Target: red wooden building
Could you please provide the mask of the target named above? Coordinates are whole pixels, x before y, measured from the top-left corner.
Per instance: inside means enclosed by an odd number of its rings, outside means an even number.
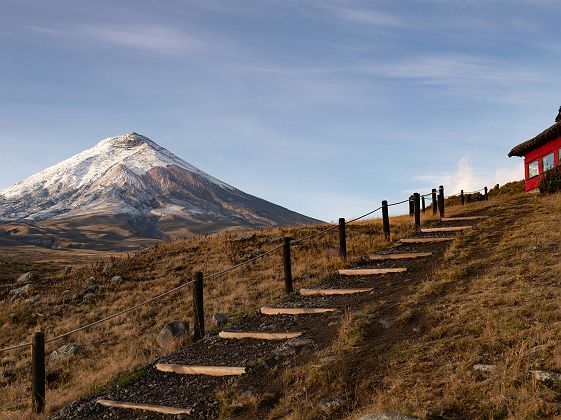
[[[515,156],[524,157],[525,175],[525,191],[531,191],[538,188],[539,176],[544,172],[560,163],[561,159],[561,107],[554,124],[533,138],[526,141],[514,147],[508,154],[509,157]]]

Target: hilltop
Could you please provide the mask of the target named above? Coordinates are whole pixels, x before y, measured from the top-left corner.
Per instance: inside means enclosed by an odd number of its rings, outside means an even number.
[[[305,305],[306,298],[282,298],[282,261],[277,253],[238,272],[233,272],[205,285],[207,317],[216,312],[235,314],[226,329],[299,327],[314,344],[292,357],[284,344],[262,345],[267,355],[263,360],[246,345],[223,349],[214,329],[202,342],[167,355],[161,354],[153,340],[164,320],[190,318],[191,305],[187,296],[157,303],[106,327],[71,339],[85,348],[84,353],[51,365],[50,399],[51,409],[120,373],[107,387],[98,388],[99,395],[119,398],[141,396],[146,385],[151,387],[150,401],[171,404],[178,395],[186,405],[199,396],[204,403],[196,408],[198,414],[251,417],[357,418],[364,413],[391,412],[427,418],[551,417],[559,414],[559,334],[559,259],[561,255],[558,219],[561,206],[560,195],[543,196],[521,194],[519,183],[493,192],[490,201],[447,207],[450,215],[487,215],[472,228],[456,235],[450,246],[426,248],[435,254],[425,262],[406,263],[410,274],[389,274],[375,279],[349,280],[336,275],[335,270],[345,267],[397,267],[395,263],[374,264],[362,258],[370,253],[402,252],[404,247],[391,248],[381,239],[380,220],[365,222],[348,229],[350,260],[345,264],[337,257],[335,232],[295,249],[293,262],[295,287],[368,285],[374,292],[358,299],[323,299],[320,304],[340,305],[344,312],[316,319],[268,318],[255,312],[255,308],[276,302],[288,306]],[[257,232],[246,236],[223,236],[157,246],[149,251],[113,260],[114,266],[103,275],[104,263],[90,265],[64,278],[64,287],[80,292],[92,274],[100,285],[96,303],[67,303],[62,318],[51,315],[44,305],[55,308],[60,296],[43,297],[38,308],[27,314],[19,302],[3,309],[4,314],[21,307],[19,315],[5,320],[5,330],[14,332],[3,344],[12,343],[25,335],[26,328],[39,323],[52,335],[68,330],[84,319],[90,321],[180,283],[198,268],[210,273],[232,265],[276,244],[285,235],[299,238],[324,227]],[[150,360],[210,363],[217,354],[251,359],[251,375],[225,382],[226,388],[205,388],[205,379],[169,377],[161,390]],[[25,380],[11,379],[5,393],[26,406]],[[93,396],[69,406],[65,415],[99,409]],[[393,219],[394,240],[411,235],[410,218]],[[123,285],[111,285],[110,278],[115,274],[123,274]],[[427,214],[423,225],[443,226]],[[17,354],[3,361],[6,369],[18,360]],[[47,286],[49,279],[40,279],[40,285]],[[144,362],[140,369],[126,370]]]
[[[130,133],[102,140],[95,146],[5,189],[0,192],[0,245],[30,244],[54,248],[126,249],[143,247],[158,240],[190,237],[195,234],[210,234],[226,229],[243,229],[316,223],[316,220],[248,194],[209,175],[139,133]]]

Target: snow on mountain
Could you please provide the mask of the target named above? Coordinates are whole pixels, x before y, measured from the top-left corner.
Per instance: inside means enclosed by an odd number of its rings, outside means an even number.
[[[0,195],[9,198],[35,193],[40,190],[55,192],[70,188],[77,189],[93,182],[104,175],[113,165],[120,164],[138,175],[144,174],[153,167],[165,167],[171,165],[176,165],[204,177],[210,181],[224,188],[232,188],[232,187],[214,178],[174,155],[164,148],[158,145],[146,137],[133,132],[119,136],[104,139],[95,146],[38,173],[12,186],[0,191]]]
[[[317,222],[312,219],[243,192],[207,174],[145,137],[136,133],[130,133],[105,139],[95,146],[5,189],[0,191],[0,222],[32,222],[80,217],[126,215],[130,220],[131,227],[140,224],[151,232],[170,231],[180,225],[182,230],[200,233],[209,233],[228,227],[262,227]]]

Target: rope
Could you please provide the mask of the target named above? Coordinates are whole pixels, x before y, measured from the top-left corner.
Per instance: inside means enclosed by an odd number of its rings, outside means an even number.
[[[89,328],[135,310],[165,296],[184,288],[194,282],[196,280],[192,280],[188,282],[169,290],[137,304],[131,307],[86,325],[77,328],[55,337],[45,340],[45,343],[49,343],[68,336],[75,333]],[[226,269],[208,276],[207,279],[213,278],[234,270],[242,266],[264,257],[283,247],[283,244],[248,260]],[[31,342],[29,342],[1,349],[0,348],[0,353],[32,345]]]
[[[159,294],[149,299],[118,312],[86,325],[77,328],[52,338],[45,340],[45,343],[53,342],[107,321],[132,311],[148,304],[163,297],[178,291],[195,282],[195,279]],[[211,279],[220,276],[271,254],[285,245],[281,244],[268,251],[264,252],[257,256],[211,275],[207,276],[206,279]],[[311,235],[295,240],[291,240],[291,244],[296,244],[304,241],[327,233],[338,228],[338,224],[331,227]],[[0,353],[29,346],[33,343],[30,342],[20,344],[0,349]],[[382,206],[378,208],[346,222],[348,224],[358,221],[382,209]],[[388,204],[388,207],[410,202],[411,198],[399,202]],[[428,197],[433,192],[423,195]],[[471,194],[484,190],[480,190],[467,194]]]
[[[388,204],[388,208],[389,207],[405,203],[411,201],[410,199],[405,199],[407,200],[403,200],[403,201],[390,204]]]

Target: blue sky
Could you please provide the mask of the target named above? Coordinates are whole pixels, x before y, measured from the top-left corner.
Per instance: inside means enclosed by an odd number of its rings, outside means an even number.
[[[379,205],[380,200],[399,201],[414,191],[424,192],[443,183],[449,192],[462,188],[467,190],[523,177],[521,159],[507,159],[510,148],[552,124],[561,101],[558,90],[561,83],[560,2],[541,0],[475,0],[385,1],[289,0],[167,1],[0,0],[0,189],[97,143],[100,139],[132,131],[144,134],[197,167],[247,192],[323,220],[354,216]]]

